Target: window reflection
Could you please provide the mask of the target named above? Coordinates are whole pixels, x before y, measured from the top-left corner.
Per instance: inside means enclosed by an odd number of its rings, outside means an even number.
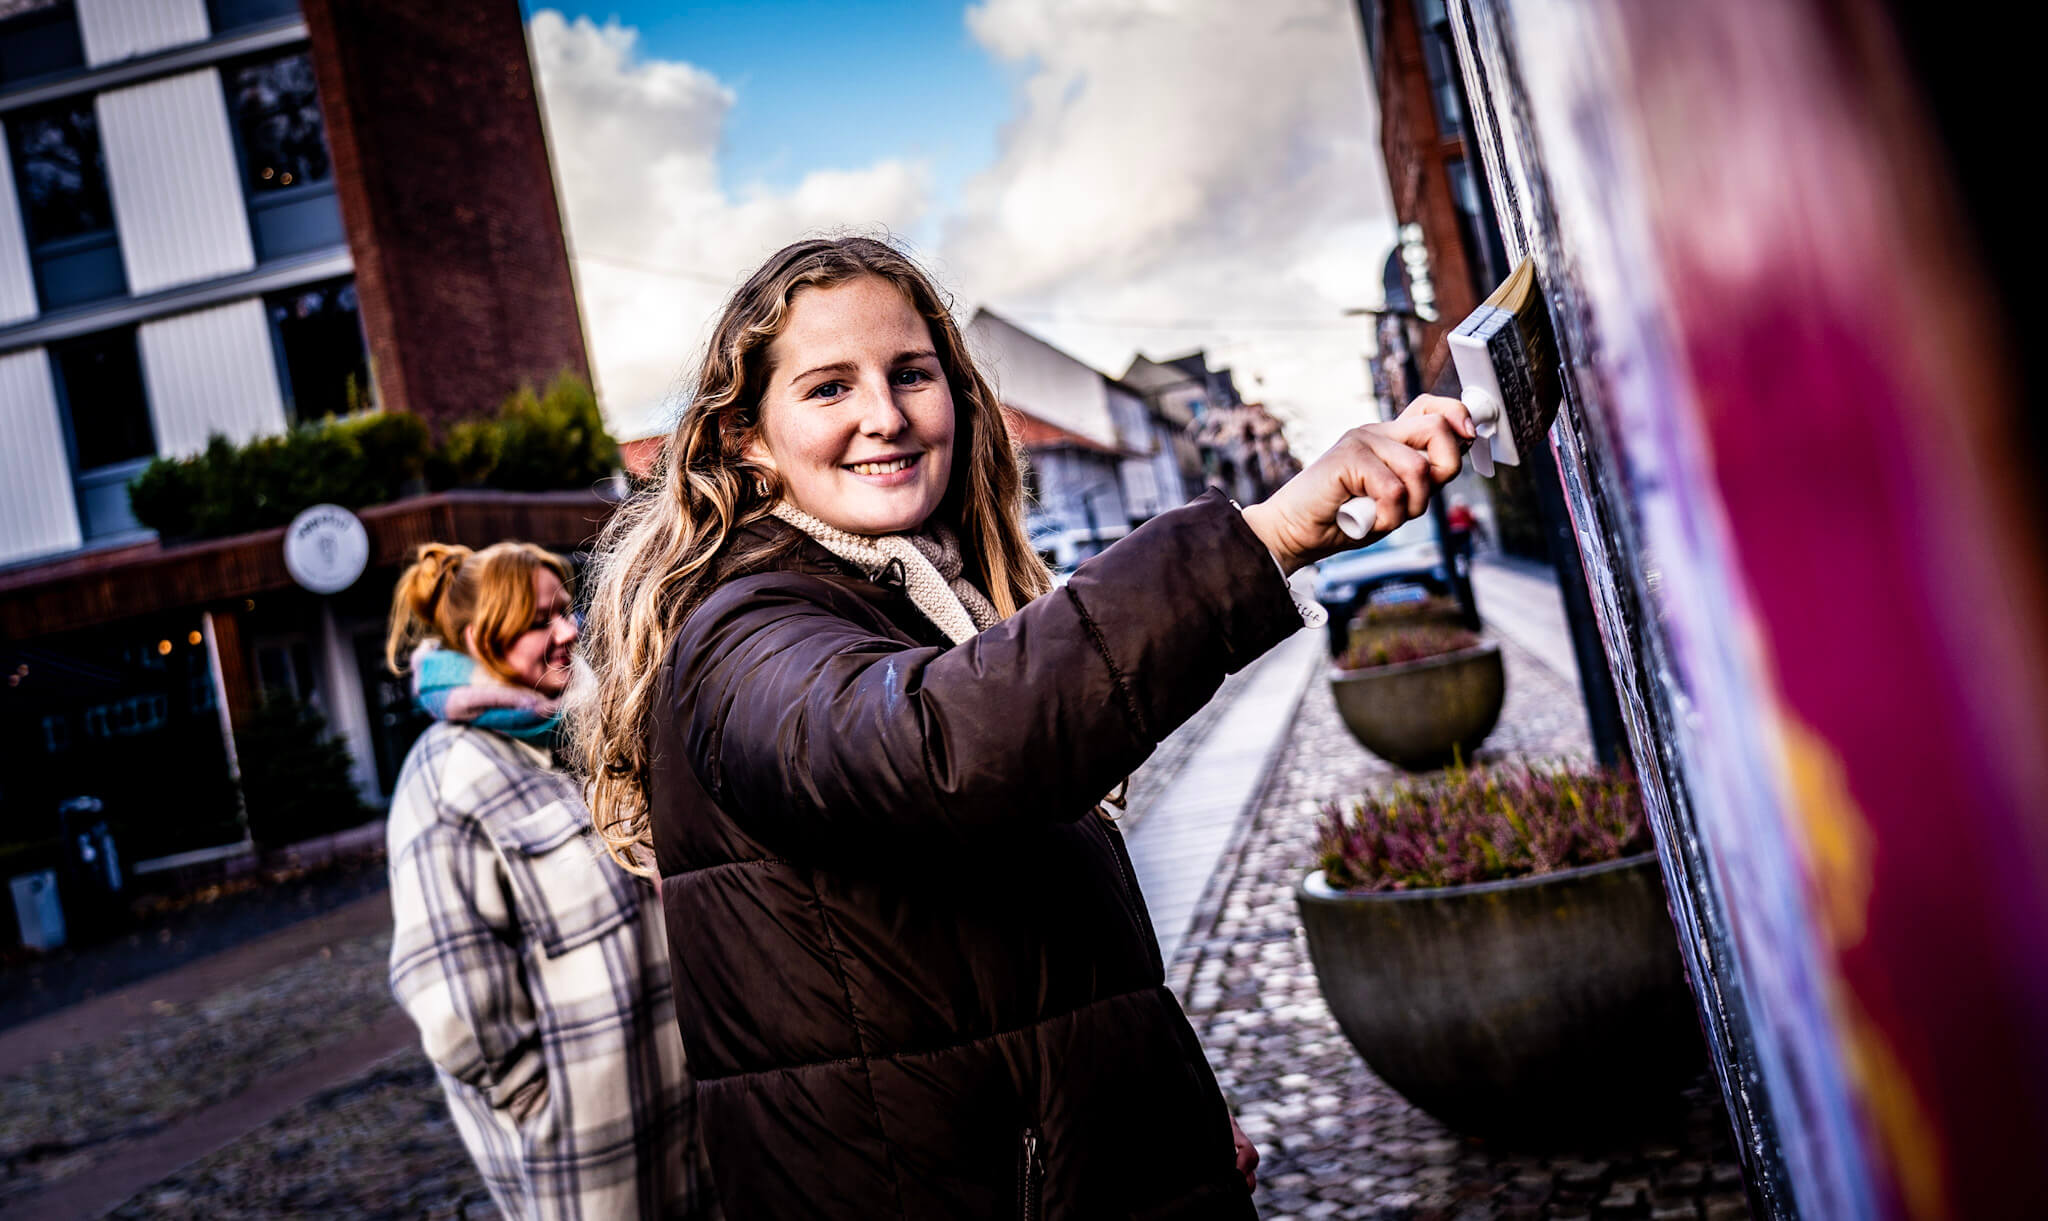
[[[372,405],[368,369],[355,285],[351,279],[305,287],[266,298],[266,305],[278,341],[285,370],[291,418],[297,423],[350,413]]]
[[[302,53],[271,61],[243,66],[230,72],[228,83],[230,104],[241,138],[249,190],[254,193],[282,190],[328,180],[331,172],[314,74],[309,55]]]
[[[113,229],[113,220],[95,115],[89,100],[8,121],[15,152],[18,189],[31,242],[38,245],[65,238]]]
[[[70,415],[78,470],[84,472],[154,455],[155,446],[133,329],[123,328],[52,345],[49,350]]]

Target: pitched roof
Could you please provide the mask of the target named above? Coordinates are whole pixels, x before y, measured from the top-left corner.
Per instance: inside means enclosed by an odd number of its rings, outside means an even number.
[[[1078,448],[1115,457],[1125,456],[1121,450],[1038,418],[1018,408],[1004,404],[1003,410],[1013,437],[1028,450],[1066,448]]]

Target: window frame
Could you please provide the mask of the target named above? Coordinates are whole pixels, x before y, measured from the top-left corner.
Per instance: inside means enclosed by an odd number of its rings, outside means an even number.
[[[121,250],[119,218],[113,207],[113,194],[96,103],[97,94],[80,94],[6,114],[8,155],[37,304],[41,314],[89,307],[131,295],[126,266]],[[99,175],[99,194],[106,203],[106,226],[52,238],[39,235],[27,193],[29,151],[21,134],[26,125],[58,114],[73,115],[81,112],[90,115],[93,149],[88,168]],[[53,270],[77,256],[111,252],[100,265],[102,273],[99,283],[114,286],[112,291],[74,293],[53,291],[53,283],[66,283],[65,279],[53,279]]]
[[[88,545],[113,538],[148,533],[125,505],[119,516],[107,518],[102,528],[95,528],[95,521],[105,515],[93,513],[93,506],[109,486],[125,487],[160,454],[155,423],[136,325],[111,327],[45,346],[64,442],[81,537]],[[73,390],[61,356],[64,349],[123,334],[134,353],[136,399],[150,438],[150,453],[87,468],[81,465],[77,423],[72,400]]]
[[[302,45],[271,49],[222,61],[215,65],[224,111],[235,155],[239,189],[243,197],[252,245],[259,265],[347,245],[346,224],[340,213],[338,187],[339,173],[328,131],[325,98],[315,77],[314,98],[320,114],[320,140],[327,159],[327,175],[319,180],[260,190],[255,188],[251,154],[236,103],[230,76],[245,69],[290,58],[305,58],[311,67],[312,57],[310,46]],[[266,249],[264,219],[270,215],[294,211],[321,200],[329,201],[333,220],[333,239],[284,249]]]

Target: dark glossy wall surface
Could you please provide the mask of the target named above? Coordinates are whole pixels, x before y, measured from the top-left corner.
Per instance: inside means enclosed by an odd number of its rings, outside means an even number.
[[[1773,0],[1647,6],[1616,0],[1458,0],[1451,6],[1482,153],[1511,254],[1535,257],[1566,361],[1568,398],[1551,437],[1647,793],[1692,975],[1761,1206],[1770,1214],[1834,1218],[2048,1216],[2039,1159],[2048,1137],[2048,805],[2048,577],[2024,400],[1987,247],[1887,9],[1873,3]]]

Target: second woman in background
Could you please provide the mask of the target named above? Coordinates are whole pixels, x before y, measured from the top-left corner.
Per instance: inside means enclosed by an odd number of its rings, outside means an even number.
[[[578,633],[563,560],[533,545],[506,541],[475,552],[460,546],[429,544],[399,580],[386,656],[395,672],[409,665],[419,706],[435,719],[405,760],[388,817],[388,849],[395,926],[390,965],[392,989],[419,1027],[460,1133],[499,1209],[509,1220],[713,1217],[708,1184],[701,1181],[691,1089],[675,1024],[660,912],[652,887],[614,862],[595,844],[578,788],[551,760]]]

